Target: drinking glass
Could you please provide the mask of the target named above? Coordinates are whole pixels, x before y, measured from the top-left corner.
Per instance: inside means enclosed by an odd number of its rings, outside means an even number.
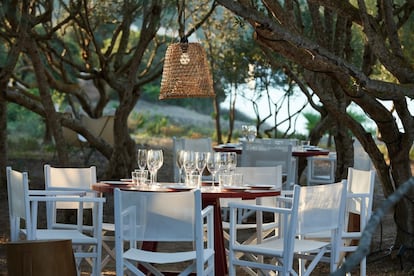
[[[140,170],[145,170],[145,169],[147,162],[147,150],[145,149],[138,149],[137,154],[137,160],[138,166]]]
[[[176,153],[176,163],[179,173],[178,183],[181,183],[182,179],[183,165],[183,159],[185,151],[183,150],[178,150]]]
[[[255,139],[257,135],[257,131],[256,126],[252,125],[249,125],[248,128],[247,138],[249,142],[253,142]]]
[[[147,165],[148,169],[150,172],[151,183],[152,185],[156,184],[157,178],[157,172],[161,167],[163,164],[163,154],[162,150],[149,150],[147,153]]]
[[[215,187],[215,177],[218,171],[219,171],[220,159],[220,153],[210,152],[208,152],[206,158],[206,165],[208,170],[212,176],[212,182],[213,190]]]
[[[200,177],[201,178],[202,178],[203,172],[206,166],[206,161],[207,153],[205,152],[196,152],[195,154],[196,168],[199,173]]]

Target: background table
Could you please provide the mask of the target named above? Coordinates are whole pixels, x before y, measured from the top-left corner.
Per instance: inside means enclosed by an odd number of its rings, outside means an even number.
[[[321,149],[316,150],[314,149],[303,150],[298,147],[294,147],[292,151],[292,156],[297,158],[297,181],[299,182],[301,176],[307,164],[307,157],[313,156],[324,155],[326,155],[325,156],[329,154],[329,150]],[[240,146],[226,146],[226,144],[221,144],[213,147],[214,152],[236,152],[240,156],[243,152],[242,147]]]

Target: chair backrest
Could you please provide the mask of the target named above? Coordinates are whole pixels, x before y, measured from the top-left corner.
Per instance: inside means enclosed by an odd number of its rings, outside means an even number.
[[[239,173],[243,174],[243,183],[246,185],[271,185],[275,186],[275,189],[282,189],[282,167],[280,164],[279,166],[269,167],[236,167],[235,173]]]
[[[265,143],[277,145],[286,145],[291,144],[292,146],[296,146],[299,144],[299,140],[298,139],[282,138],[264,138],[260,139],[256,139],[255,142],[261,143]]]
[[[255,141],[253,142],[243,142],[243,152],[241,156],[241,167],[263,167],[276,166],[281,165],[283,175],[287,177],[286,181],[288,184],[293,183],[294,176],[294,172],[292,166],[292,144],[288,143],[284,144],[264,143],[262,142]]]
[[[344,220],[346,201],[346,181],[336,183],[323,185],[307,186],[301,188],[299,202],[299,206],[297,232],[298,235],[302,235],[336,229],[342,229]]]
[[[63,168],[53,167],[48,164],[44,164],[45,190],[75,190],[92,191],[92,184],[97,183],[96,171],[96,167],[94,166],[83,168],[69,168],[67,167]],[[75,202],[49,202],[46,204],[47,208],[47,217],[48,227],[52,227],[52,225],[56,224],[56,213],[57,209],[72,209],[79,210],[79,203]],[[93,207],[94,203],[86,203],[82,205],[84,209]]]
[[[10,237],[11,241],[15,241],[19,240],[19,235],[21,228],[21,223],[23,219],[26,223],[26,225],[31,225],[30,209],[28,195],[28,176],[26,172],[19,172],[14,170],[13,171],[11,167],[7,167],[6,170],[7,179],[8,201],[9,209],[10,231]]]
[[[201,230],[201,195],[199,190],[195,190],[186,192],[149,192],[123,191],[116,188],[114,197],[115,211],[115,226],[116,235],[121,237],[121,240],[134,241],[196,241],[196,237],[201,233],[196,234],[196,224]]]
[[[360,221],[366,222],[370,218],[372,210],[373,200],[374,187],[375,183],[375,170],[368,171],[355,169],[350,167],[348,170],[348,176],[347,181],[348,191],[347,214],[348,212],[356,214],[361,215],[362,220]],[[356,197],[352,197],[352,194],[363,195]],[[360,225],[362,229],[365,225]]]
[[[180,150],[186,150],[198,152],[211,152],[212,150],[212,141],[211,137],[195,138],[185,138],[173,137],[173,151],[174,173],[174,181],[178,182],[179,174],[178,168],[176,163],[177,153]]]

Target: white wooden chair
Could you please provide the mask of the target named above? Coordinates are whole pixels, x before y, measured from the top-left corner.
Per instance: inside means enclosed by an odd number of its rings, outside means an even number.
[[[339,260],[337,261],[339,265],[345,260],[346,253],[353,252],[357,249],[357,245],[351,243],[353,242],[351,241],[358,240],[362,237],[362,233],[372,213],[373,199],[375,180],[375,171],[358,170],[353,168],[348,168],[347,187],[347,202],[343,217],[344,220],[340,235],[342,240],[339,245],[338,252],[338,256]],[[359,230],[353,229],[351,233],[348,229],[349,219],[352,214],[359,216]],[[329,238],[329,233],[325,231],[310,234],[306,236],[308,238],[325,240]],[[360,275],[366,275],[366,257],[360,262]]]
[[[258,223],[254,222],[246,222],[246,219],[257,212],[254,210],[242,209],[238,214],[238,223],[236,227],[238,231],[252,232],[250,235],[238,241],[243,244],[253,244],[258,243],[274,231],[278,231],[279,219],[278,217],[273,217],[273,220],[267,221],[263,224],[263,218],[257,215],[255,219],[259,219]],[[245,186],[274,187],[271,189],[282,190],[282,165],[272,167],[236,167],[235,172],[243,174],[243,181]],[[256,204],[266,206],[275,206],[276,197],[261,197],[256,200],[245,200],[237,198],[227,199],[220,199],[220,206],[226,210],[228,209],[228,204],[231,202],[239,202],[245,204]],[[229,235],[230,224],[227,220],[227,216],[223,216],[222,226],[224,231],[223,235],[226,240],[230,240],[230,233]],[[255,274],[252,270],[246,267],[242,268],[249,274]],[[258,260],[255,256],[246,254],[246,257],[252,260]],[[239,259],[243,254],[241,253],[236,255]],[[226,214],[229,212],[221,212]]]
[[[28,183],[28,176],[26,172],[18,172],[7,166],[6,170],[8,194],[11,240],[16,241],[23,237],[28,240],[63,240],[67,239],[71,240],[74,247],[74,253],[78,266],[78,273],[80,273],[80,265],[82,259],[92,259],[92,275],[100,275],[101,269],[102,237],[101,239],[103,208],[104,198],[88,197],[85,192],[77,191],[58,191],[36,190],[29,190]],[[74,202],[78,204],[80,212],[76,222],[71,229],[38,229],[38,208],[39,202]],[[92,214],[92,225],[85,225],[83,222],[83,205],[93,203]],[[24,220],[25,228],[20,228]]]
[[[243,205],[236,203],[230,203],[230,251],[229,255],[230,261],[230,275],[234,275],[235,265],[248,266],[261,270],[271,270],[282,271],[283,275],[296,274],[293,270],[292,262],[289,261],[288,256],[293,255],[299,260],[299,266],[297,270],[303,275],[309,275],[320,261],[324,261],[324,255],[329,254],[333,257],[329,257],[331,272],[337,267],[338,258],[338,249],[340,242],[340,230],[343,226],[343,218],[346,202],[346,182],[344,182],[322,185],[301,187],[295,186],[292,197],[277,198],[282,201],[294,200],[290,208],[290,212],[297,212],[297,224],[293,225],[283,217],[281,219],[281,230],[275,232],[277,235],[265,239],[257,244],[242,245],[237,243],[236,218],[236,208],[241,208],[252,209],[263,212],[274,212],[276,207],[271,207],[256,205]],[[236,258],[236,252],[244,252],[271,257],[277,260],[271,263],[253,262]],[[330,231],[330,236],[329,241],[322,241],[318,240],[304,239],[307,234],[321,231]],[[295,206],[295,200],[298,200],[297,206]],[[312,262],[307,264],[308,259]]]
[[[92,190],[92,185],[97,182],[96,167],[94,166],[80,168],[56,167],[47,164],[44,165],[45,187],[46,190],[51,190],[82,191],[87,192],[88,195],[97,197],[101,196],[97,192]],[[58,228],[63,229],[72,227],[74,226],[57,220],[57,215],[60,210],[77,210],[79,216],[80,209],[78,204],[71,202],[48,202],[46,206],[47,208],[47,218],[48,228]],[[113,223],[102,223],[102,245],[105,254],[102,260],[102,269],[111,261],[115,261],[115,248],[109,244],[114,242],[114,234],[115,228]],[[82,209],[90,209],[94,206],[90,204],[85,204]]]
[[[125,269],[136,275],[144,275],[140,268],[142,266],[155,275],[162,275],[153,264],[182,263],[189,260],[189,264],[179,275],[187,275],[193,271],[198,275],[214,275],[214,252],[213,207],[209,206],[202,210],[200,190],[195,190],[183,192],[155,192],[123,191],[117,188],[114,195],[116,244],[116,275],[124,275]],[[140,249],[144,241],[177,243],[182,242],[191,242],[195,248],[190,251],[156,252]],[[204,237],[203,224],[207,231]]]
[[[295,238],[298,218],[298,214],[300,187],[296,184],[293,189],[293,197],[284,199],[283,204],[279,206],[267,206],[247,204],[240,202],[233,202],[229,203],[230,211],[230,230],[229,253],[229,275],[236,275],[236,267],[239,266],[250,269],[250,276],[258,270],[257,275],[261,269],[264,274],[268,274],[269,270],[278,272],[282,275],[287,275],[294,274],[293,265],[294,250],[293,246]],[[268,213],[280,219],[283,223],[283,227],[272,238],[274,251],[272,248],[266,248],[266,243],[261,242],[256,244],[243,244],[239,243],[239,239],[237,225],[237,212],[244,209],[254,210],[260,213]],[[274,264],[264,263],[259,260],[260,255],[265,255],[277,260]],[[252,254],[258,255],[256,259],[241,259],[240,256],[248,256]],[[285,204],[287,200],[290,204]]]
[[[371,216],[372,212],[373,200],[375,181],[375,171],[373,170],[368,171],[349,168],[348,171],[348,185],[347,204],[345,218],[344,230],[341,234],[343,241],[339,250],[341,252],[353,252],[357,249],[357,245],[350,244],[352,240],[359,240],[362,236],[362,232]],[[350,214],[354,214],[359,215],[359,231],[351,232],[348,231],[348,223]],[[360,262],[360,275],[364,276],[366,273],[366,257]]]

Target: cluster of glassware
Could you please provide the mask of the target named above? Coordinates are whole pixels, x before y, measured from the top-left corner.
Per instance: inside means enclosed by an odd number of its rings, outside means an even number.
[[[137,154],[137,161],[139,169],[134,170],[132,173],[132,180],[135,185],[141,185],[148,184],[148,172],[150,176],[150,185],[155,185],[157,182],[157,174],[158,170],[162,167],[163,163],[163,150],[145,149],[138,149]]]
[[[253,142],[256,138],[257,134],[257,129],[255,125],[242,125],[241,128],[241,135],[243,139],[249,141],[249,142]]]
[[[182,183],[182,177],[185,176],[184,184],[189,187],[200,188],[204,171],[207,168],[212,177],[212,189],[216,188],[215,184],[217,175],[221,175],[234,174],[234,171],[237,165],[237,154],[234,152],[201,152],[178,150],[176,156],[176,163],[179,170],[179,178],[178,182]]]

